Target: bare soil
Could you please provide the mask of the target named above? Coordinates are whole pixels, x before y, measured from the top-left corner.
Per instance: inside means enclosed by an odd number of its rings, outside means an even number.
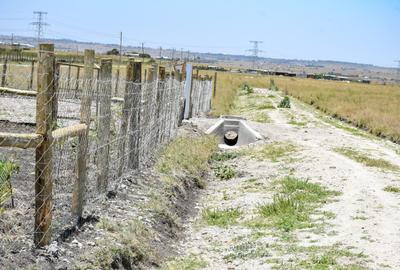
[[[226,181],[214,180],[205,190],[201,191],[201,200],[195,205],[198,212],[185,226],[185,238],[180,244],[180,257],[173,260],[190,263],[189,257],[203,263],[199,268],[212,269],[400,269],[400,193],[388,192],[383,189],[388,186],[400,186],[400,174],[398,170],[389,170],[377,167],[369,167],[334,150],[343,147],[355,149],[374,159],[383,159],[396,166],[400,166],[400,147],[392,142],[372,136],[364,132],[330,118],[299,101],[291,99],[291,109],[272,109],[267,112],[272,122],[265,124],[250,122],[251,126],[265,137],[263,144],[283,144],[289,142],[296,145],[297,151],[274,162],[270,160],[258,160],[245,155],[223,162],[238,171],[235,178]],[[313,215],[315,226],[286,233],[274,228],[257,228],[246,226],[246,222],[258,215],[256,210],[258,206],[272,201],[273,192],[271,188],[273,181],[289,175],[316,183],[341,194],[322,205]],[[224,227],[207,225],[202,216],[203,210],[207,209],[223,209],[238,208],[243,212],[237,223]],[[275,108],[283,97],[281,93],[264,89],[256,89],[257,93],[267,95]],[[192,122],[205,130],[216,121],[211,119],[194,119]],[[261,146],[255,145],[243,148],[253,149]],[[320,254],[331,254],[324,257]],[[346,256],[344,251],[350,252]]]

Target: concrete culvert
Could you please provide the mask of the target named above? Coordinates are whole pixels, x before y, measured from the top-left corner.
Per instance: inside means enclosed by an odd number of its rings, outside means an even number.
[[[234,148],[242,145],[246,145],[257,141],[262,139],[263,137],[257,132],[250,127],[243,118],[231,116],[225,116],[207,130],[206,134],[214,134],[220,138],[219,148]]]
[[[232,146],[236,144],[238,140],[238,133],[234,131],[230,130],[231,131],[227,131],[224,136],[224,140],[225,144],[230,145],[228,146]]]

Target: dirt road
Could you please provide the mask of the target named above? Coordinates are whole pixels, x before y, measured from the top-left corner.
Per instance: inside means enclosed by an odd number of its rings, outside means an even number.
[[[283,95],[278,92],[257,88],[255,95],[264,96],[273,107],[263,111],[269,120],[264,123],[249,122],[251,126],[265,137],[264,142],[238,150],[223,161],[216,162],[215,167],[228,167],[234,170],[236,176],[227,180],[216,179],[205,189],[197,205],[199,212],[185,226],[185,239],[177,246],[182,256],[169,263],[170,268],[193,267],[188,269],[394,269],[400,269],[400,146],[376,137],[325,116],[311,107],[292,99],[290,109],[276,108]],[[192,121],[204,130],[217,120],[196,119]],[[283,207],[279,196],[292,196]],[[303,201],[296,202],[296,197]]]

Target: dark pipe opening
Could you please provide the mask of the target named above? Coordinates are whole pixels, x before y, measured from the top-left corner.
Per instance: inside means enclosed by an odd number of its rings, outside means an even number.
[[[237,132],[231,130],[231,131],[226,132],[224,135],[224,140],[225,144],[226,144],[230,146],[235,146],[238,141],[238,137],[239,137]]]

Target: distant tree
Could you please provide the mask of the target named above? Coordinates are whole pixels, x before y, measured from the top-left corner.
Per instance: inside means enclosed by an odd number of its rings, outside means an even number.
[[[107,55],[119,55],[119,50],[114,48],[111,50],[106,52]]]

